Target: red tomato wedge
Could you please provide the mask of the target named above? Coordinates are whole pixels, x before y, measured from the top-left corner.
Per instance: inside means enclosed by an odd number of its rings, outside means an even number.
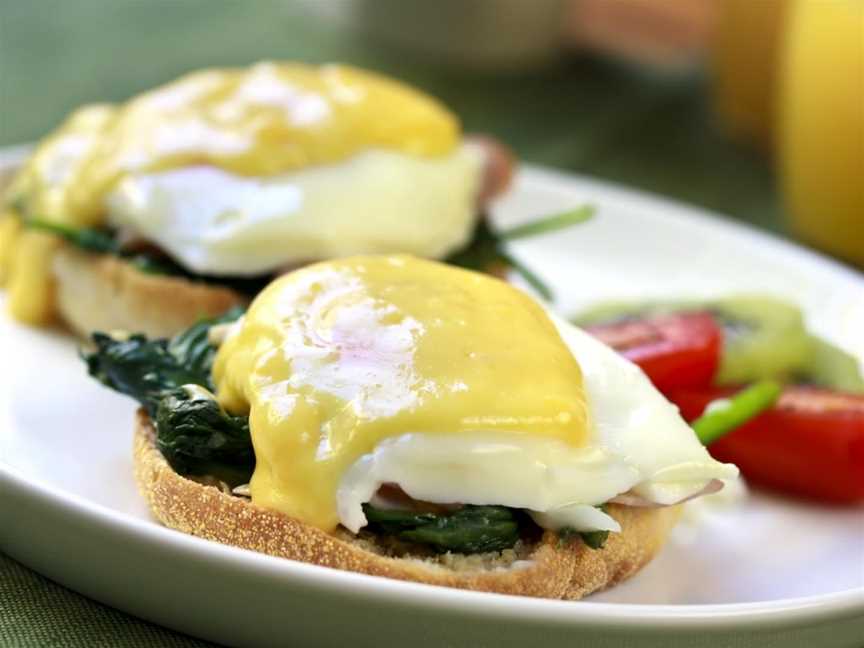
[[[710,453],[719,460],[736,464],[748,480],[755,484],[792,494],[840,503],[852,503],[864,500],[864,395],[849,394],[826,389],[800,386],[787,386],[775,406],[710,445]],[[685,419],[691,421],[701,415],[708,403],[728,395],[736,390],[711,388],[700,390],[680,390],[668,395],[671,401],[678,405]]]
[[[684,313],[652,316],[608,324],[586,326],[585,330],[639,366],[662,393],[685,388],[696,389],[710,385],[719,365],[722,343],[722,331],[711,314],[700,312]]]

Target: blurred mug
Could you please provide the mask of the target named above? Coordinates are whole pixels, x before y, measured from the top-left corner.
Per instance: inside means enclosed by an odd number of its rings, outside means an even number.
[[[345,0],[335,6],[348,9],[344,14],[350,24],[364,32],[445,63],[463,67],[502,71],[534,68],[555,60],[564,52],[575,48],[592,50],[635,61],[671,66],[689,63],[703,47],[715,15],[714,0],[436,0]]]
[[[537,67],[554,59],[561,53],[563,38],[562,22],[566,0],[438,0],[431,2],[424,0],[349,0],[349,20],[362,31],[441,62],[462,67],[503,70]]]

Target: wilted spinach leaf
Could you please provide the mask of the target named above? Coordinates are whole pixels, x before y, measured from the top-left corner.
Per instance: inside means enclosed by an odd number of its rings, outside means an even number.
[[[227,413],[208,390],[187,387],[174,390],[164,395],[158,405],[156,413],[157,446],[174,470],[180,474],[207,475],[213,476],[233,486],[249,482],[255,465],[255,457],[251,441],[247,416],[234,416]]]
[[[519,538],[520,521],[517,511],[503,506],[479,506],[467,505],[450,514],[426,513],[381,509],[365,504],[364,509],[371,530],[407,541],[425,545],[437,551],[469,554],[503,550],[513,547]]]

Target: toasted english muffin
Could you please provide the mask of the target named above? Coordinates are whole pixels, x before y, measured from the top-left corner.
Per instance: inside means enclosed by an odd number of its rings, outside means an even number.
[[[235,496],[218,487],[183,477],[172,469],[155,445],[155,430],[147,414],[142,409],[135,418],[134,469],[138,486],[155,518],[166,526],[202,538],[270,555],[352,572],[461,589],[556,599],[577,600],[589,594],[612,586],[634,575],[659,552],[680,514],[680,507],[632,507],[610,504],[607,512],[621,524],[622,532],[610,534],[603,549],[591,549],[579,539],[562,541],[555,532],[546,531],[534,542],[520,541],[513,549],[482,554],[394,555],[386,542],[366,532],[356,536],[342,529],[330,534],[280,513],[259,507],[246,498]]]
[[[140,271],[130,263],[116,256],[86,252],[66,243],[55,252],[53,265],[57,308],[64,322],[77,334],[86,338],[94,331],[120,330],[144,333],[151,337],[169,337],[204,318],[220,315],[232,307],[248,303],[248,297],[228,287],[192,280],[178,276],[150,274]]]

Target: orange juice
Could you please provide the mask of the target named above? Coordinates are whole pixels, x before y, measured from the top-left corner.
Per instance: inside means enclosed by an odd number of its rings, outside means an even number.
[[[864,0],[797,0],[792,7],[786,40],[780,94],[780,158],[783,188],[793,231],[808,243],[859,265],[864,265]]]
[[[775,102],[777,71],[786,14],[789,4],[788,0],[724,0],[718,4],[718,18],[712,50],[713,96],[715,109],[724,127],[730,134],[770,150],[772,143],[775,119]]]

